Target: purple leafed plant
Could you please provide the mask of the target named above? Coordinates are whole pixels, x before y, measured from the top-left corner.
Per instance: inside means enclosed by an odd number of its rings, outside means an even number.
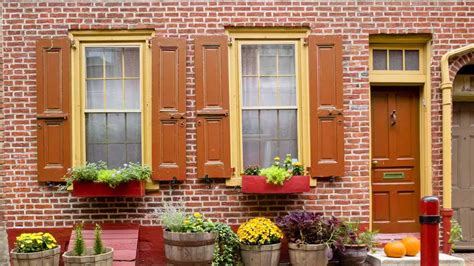
[[[316,213],[303,211],[301,212],[290,212],[287,216],[277,218],[276,222],[285,235],[289,242],[300,244],[325,244],[329,247],[334,242],[337,230],[341,222],[335,217],[324,217],[322,213]]]

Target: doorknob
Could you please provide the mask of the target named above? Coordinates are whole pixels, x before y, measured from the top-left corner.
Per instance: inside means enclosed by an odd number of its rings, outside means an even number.
[[[376,166],[379,162],[377,160],[373,160],[372,163],[373,166]]]
[[[391,112],[390,116],[391,124],[391,126],[393,126],[397,123],[397,119],[396,110],[395,109]]]

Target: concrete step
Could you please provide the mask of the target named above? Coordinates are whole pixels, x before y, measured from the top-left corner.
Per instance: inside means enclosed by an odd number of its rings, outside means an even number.
[[[411,257],[406,256],[402,258],[390,258],[386,256],[382,250],[377,250],[376,253],[369,253],[367,259],[367,265],[376,266],[420,266],[420,255],[418,254],[417,256]],[[445,254],[441,253],[439,255],[439,266],[464,266],[465,264],[464,259],[459,258]]]

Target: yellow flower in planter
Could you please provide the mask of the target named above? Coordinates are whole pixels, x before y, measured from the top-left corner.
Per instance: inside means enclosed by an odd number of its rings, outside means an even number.
[[[47,233],[44,234],[41,232],[37,233],[24,233],[17,237],[16,236],[16,241],[15,246],[18,253],[24,253],[37,252],[55,248],[58,246],[55,238],[51,234]]]
[[[238,230],[237,234],[242,244],[251,245],[265,245],[279,243],[283,236],[281,230],[270,220],[266,218],[261,217],[257,217],[250,220],[241,225]]]

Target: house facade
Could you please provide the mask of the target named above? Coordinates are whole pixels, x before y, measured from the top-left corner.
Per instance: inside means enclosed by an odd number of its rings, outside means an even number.
[[[140,227],[138,260],[145,264],[163,259],[161,222],[151,214],[167,200],[183,200],[190,211],[197,211],[212,219],[238,225],[255,216],[276,217],[295,210],[307,210],[359,221],[384,233],[418,232],[419,198],[428,195],[437,195],[446,211],[452,209],[465,231],[463,247],[474,248],[471,183],[473,150],[471,142],[474,89],[474,1],[385,2],[321,1],[174,2],[22,1],[4,1],[3,6],[3,83],[0,89],[0,177],[2,181],[3,213],[10,240],[18,233],[38,228],[51,231],[65,244],[73,226],[77,222],[115,224]],[[78,198],[59,188],[68,169],[100,160],[115,168],[132,161],[151,166],[153,181],[147,184],[145,197]],[[291,153],[291,159],[302,163],[311,179],[309,192],[298,194],[260,195],[242,193],[242,174],[248,165],[270,166],[275,156],[283,157]]]

